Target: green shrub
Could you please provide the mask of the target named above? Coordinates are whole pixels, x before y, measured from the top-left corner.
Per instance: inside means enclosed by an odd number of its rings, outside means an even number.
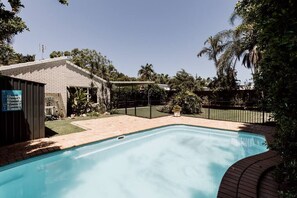
[[[168,113],[172,113],[172,107],[169,105],[163,105],[165,106],[160,106],[156,107],[156,110],[160,112]]]
[[[167,94],[165,90],[161,88],[157,85],[152,85],[149,87],[150,86],[146,87],[145,86],[144,92],[145,98],[148,98],[148,93],[150,94],[150,98],[151,104],[157,104],[161,101],[162,101],[166,100],[167,96]]]
[[[92,117],[99,117],[100,115],[101,114],[95,111],[93,111],[88,113],[85,115]]]
[[[277,124],[277,129],[273,143],[270,145],[270,149],[277,151],[281,157],[282,163],[278,168],[276,173],[280,182],[280,196],[285,198],[297,197],[297,114],[297,102],[296,98],[297,88],[297,71],[296,67],[297,63],[297,8],[297,1],[253,0],[240,0],[236,6],[236,11],[242,18],[245,23],[253,28],[254,40],[257,47],[261,53],[261,61],[256,65],[255,72],[255,87],[262,91],[267,100],[267,107],[271,109]]]
[[[110,109],[110,114],[119,114],[119,110],[117,109],[112,109],[111,111]]]
[[[181,108],[181,113],[188,114],[196,114],[201,113],[202,103],[202,99],[192,92],[188,91],[182,91],[173,97],[173,99],[169,102],[169,106],[173,109],[174,105],[179,105]]]

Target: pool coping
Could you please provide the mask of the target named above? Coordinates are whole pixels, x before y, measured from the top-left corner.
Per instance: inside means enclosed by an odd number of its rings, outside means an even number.
[[[128,116],[117,116],[113,117],[74,122],[75,125],[89,130],[83,132],[49,138],[45,138],[16,144],[4,147],[0,147],[0,167],[9,164],[26,159],[55,151],[63,150],[92,143],[114,138],[120,135],[126,135],[146,131],[155,128],[165,127],[169,125],[183,125],[194,126],[240,132],[247,132],[262,135],[266,138],[267,143],[270,144],[273,140],[274,128],[266,126],[225,121],[211,120],[200,118],[179,117],[177,118],[172,116],[157,118],[149,120],[144,118],[140,118]],[[230,166],[226,172],[221,182],[218,193],[218,197],[258,197],[258,187],[262,176],[269,170],[277,165],[280,161],[279,156],[274,151],[270,151],[243,159]],[[118,130],[108,133],[110,129]],[[143,126],[137,126],[140,122]],[[101,130],[100,134],[97,130]],[[113,128],[113,125],[118,126]]]

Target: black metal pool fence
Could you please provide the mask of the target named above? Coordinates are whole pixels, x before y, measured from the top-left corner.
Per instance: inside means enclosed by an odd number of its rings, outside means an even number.
[[[182,116],[186,116],[193,117],[209,119],[229,121],[248,123],[265,123],[274,122],[274,120],[271,111],[268,110],[263,102],[255,103],[234,104],[229,101],[213,101],[202,105],[201,112],[197,114],[182,114]],[[166,102],[158,100],[149,101],[147,100],[127,100],[123,101],[116,101],[113,105],[113,113],[128,115],[146,118],[150,119],[165,116],[173,115],[173,113],[168,111],[164,112]]]

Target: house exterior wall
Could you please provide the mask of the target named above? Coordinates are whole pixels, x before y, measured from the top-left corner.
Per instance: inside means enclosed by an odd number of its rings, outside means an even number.
[[[57,61],[51,62],[38,64],[20,68],[9,70],[4,70],[0,72],[4,75],[7,75],[13,77],[44,83],[45,83],[45,93],[60,93],[62,98],[65,109],[65,116],[67,111],[67,87],[91,87],[91,83],[93,82],[94,86],[98,88],[97,96],[99,101],[103,101],[102,100],[105,95],[102,90],[105,86],[105,83],[95,79],[94,80],[90,79],[89,74],[88,74],[80,69],[74,67],[65,61]],[[108,89],[107,95],[108,99],[110,94]]]

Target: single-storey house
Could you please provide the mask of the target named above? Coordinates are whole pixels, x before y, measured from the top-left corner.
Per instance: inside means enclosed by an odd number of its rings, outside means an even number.
[[[58,58],[48,59],[31,62],[24,63],[0,67],[0,73],[7,76],[14,77],[31,81],[40,82],[45,84],[45,106],[54,106],[64,113],[64,115],[67,115],[67,108],[69,108],[69,104],[67,107],[67,102],[71,90],[75,90],[75,88],[82,88],[88,93],[93,93],[88,95],[88,99],[92,97],[92,101],[99,104],[104,104],[110,100],[110,90],[108,89],[106,80],[94,75],[91,76],[90,72],[70,62],[67,57],[60,57]]]

